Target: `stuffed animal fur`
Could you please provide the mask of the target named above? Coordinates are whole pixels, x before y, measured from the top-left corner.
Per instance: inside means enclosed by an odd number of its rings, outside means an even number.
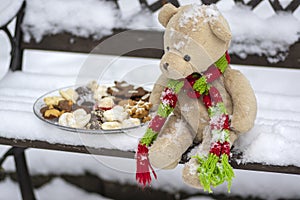
[[[174,79],[176,80],[184,78],[195,72],[201,73],[205,71],[222,57],[229,48],[231,37],[230,27],[225,19],[214,5],[200,5],[196,4],[184,6],[177,8],[170,4],[164,5],[159,14],[159,21],[166,28],[164,36],[164,47],[165,53],[161,59],[160,66],[162,73],[155,85],[151,95],[150,100],[154,105],[158,105],[160,101],[161,95],[167,83],[168,79]],[[211,147],[212,135],[210,132],[209,124],[210,120],[208,112],[202,101],[196,98],[188,98],[185,92],[178,93],[178,102],[172,114],[168,119],[154,142],[149,149],[149,158],[150,162],[154,167],[164,169],[171,169],[177,166],[182,154],[195,142],[200,143],[195,152],[195,154],[207,156]],[[220,93],[230,119],[229,136],[231,146],[237,138],[239,134],[247,132],[253,127],[256,116],[257,107],[256,100],[253,90],[249,82],[239,70],[231,69],[229,65],[223,74],[215,81],[211,83]],[[184,182],[193,187],[201,188],[197,170],[197,162],[196,158],[191,158],[189,162],[185,164],[182,175]]]

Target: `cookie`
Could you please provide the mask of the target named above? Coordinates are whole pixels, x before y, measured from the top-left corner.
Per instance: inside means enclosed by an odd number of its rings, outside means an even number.
[[[97,81],[94,80],[92,81],[87,84],[87,88],[91,90],[92,92],[97,91],[95,90],[99,87],[99,83],[98,85]]]
[[[79,109],[83,109],[88,113],[89,113],[93,110],[93,106],[91,107],[81,105],[75,104],[74,103],[72,107],[72,111],[74,111]]]
[[[101,100],[101,99],[108,96],[109,94],[107,93],[107,89],[109,89],[105,86],[102,85],[98,87],[94,92],[94,93],[93,97],[96,102],[102,101]]]
[[[76,99],[77,100],[79,96],[76,91],[71,88],[68,89],[64,91],[65,90],[60,90],[59,92],[62,97],[66,100],[70,100],[74,103],[76,103]]]
[[[53,109],[49,109],[45,111],[43,117],[47,119],[52,119],[60,117],[63,112],[60,111],[56,109],[52,108]]]
[[[99,121],[95,120],[91,120],[86,126],[87,129],[92,130],[100,130],[102,125]]]
[[[44,106],[46,107],[42,107],[40,110],[40,113],[44,116],[45,113],[48,109],[49,111],[49,106]]]
[[[66,126],[74,128],[82,128],[86,126],[89,122],[91,118],[91,115],[86,113],[86,111],[82,109],[78,109],[72,113],[63,113],[59,118],[58,123],[63,126]]]
[[[138,118],[142,120],[146,120],[149,118],[143,119],[146,117],[148,117],[150,109],[152,108],[152,103],[148,102],[141,101],[137,101],[139,102],[134,101],[134,105],[129,105],[128,103],[125,107],[126,112],[133,118]]]
[[[130,99],[126,99],[128,100],[122,100],[118,102],[118,105],[125,107],[127,105],[128,105],[132,106],[136,104],[136,102]]]
[[[63,100],[65,99],[59,96],[52,96],[50,97],[46,97],[43,99],[44,101],[47,106],[52,106],[50,105],[55,106],[59,104],[57,103],[61,100]]]
[[[122,122],[122,126],[123,128],[127,128],[131,127],[138,126],[141,124],[140,120],[136,118],[130,118],[128,119],[127,119]]]
[[[114,102],[112,98],[108,97],[105,97],[101,99],[97,104],[97,108],[98,108],[105,111],[108,110],[112,109],[114,105]]]
[[[126,112],[122,106],[116,106],[110,110],[108,110],[104,112],[103,111],[104,120],[109,122],[116,121],[122,122],[123,121],[129,117],[127,112]]]
[[[123,128],[122,127],[122,126],[120,122],[112,121],[114,122],[106,122],[101,125],[101,128],[104,130],[119,129]]]
[[[87,96],[91,94],[92,92],[92,90],[91,89],[87,87],[82,86],[75,89],[75,90],[79,96]]]
[[[59,100],[57,107],[60,111],[71,112],[72,110],[73,102],[70,100],[61,100],[60,102]]]

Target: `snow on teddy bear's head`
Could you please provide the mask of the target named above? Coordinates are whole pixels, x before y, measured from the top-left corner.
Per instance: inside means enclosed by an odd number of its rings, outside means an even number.
[[[231,32],[228,23],[218,10],[215,5],[206,5],[194,4],[185,6],[178,8],[175,7],[171,4],[166,4],[161,10],[159,14],[159,22],[166,28],[164,36],[164,47],[165,53],[162,58],[160,66],[162,71],[167,78],[177,79],[185,77],[195,72],[204,72],[209,66],[215,62],[225,53],[229,46],[231,38]]]

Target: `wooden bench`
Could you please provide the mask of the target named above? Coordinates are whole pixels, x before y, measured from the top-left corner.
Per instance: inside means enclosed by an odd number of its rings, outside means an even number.
[[[25,2],[16,17],[16,25],[14,37],[9,31],[6,25],[0,28],[9,36],[12,48],[12,57],[10,67],[11,71],[22,70],[24,51],[29,50],[44,50],[89,53],[95,53],[111,55],[119,55],[122,51],[113,47],[113,45],[108,45],[100,49],[93,49],[99,44],[111,36],[104,37],[98,40],[90,38],[85,38],[77,37],[68,33],[61,33],[54,35],[48,35],[43,38],[41,42],[37,43],[33,39],[27,43],[23,41],[23,35],[21,26],[24,15],[25,6]],[[85,146],[76,146],[57,143],[52,145],[46,141],[12,139],[8,138],[0,137],[0,144],[13,146],[0,160],[0,165],[4,162],[5,158],[10,155],[14,155],[18,177],[23,199],[35,199],[30,180],[24,152],[28,148],[33,148],[55,150],[82,153],[91,153]],[[131,51],[123,56],[128,56],[150,58],[160,58],[163,53],[162,49],[163,41],[162,39],[163,33],[156,31],[136,30],[131,32],[130,37],[116,42],[126,47],[139,42],[143,46],[158,46],[162,48],[158,49],[146,49]],[[233,64],[241,64],[261,66],[296,68],[300,68],[300,61],[299,57],[300,47],[299,41],[290,47],[288,55],[285,60],[277,63],[269,63],[265,56],[252,55],[248,55],[246,59],[242,59],[237,55],[231,54]],[[231,162],[232,166],[237,169],[241,169],[283,173],[294,174],[300,174],[300,168],[295,166],[280,166],[264,165],[260,163],[251,163],[243,164],[236,161],[243,155],[233,155]],[[100,149],[93,149],[93,153],[101,155],[129,158],[134,158],[134,152],[102,148]],[[283,8],[280,4],[278,0],[270,1],[270,2],[276,12],[286,11],[293,12],[298,8],[300,1],[292,1],[287,7]],[[179,7],[178,0],[168,0],[170,1],[161,0],[149,5],[146,0],[140,0],[139,2],[153,12],[159,9],[165,2],[170,2]],[[254,8],[261,3],[261,0],[250,0],[246,5]],[[217,0],[208,1],[202,0],[204,4],[216,3]],[[125,30],[115,29],[112,35],[117,34]],[[245,4],[243,0],[237,0],[234,2]],[[182,162],[187,162],[183,156]],[[114,1],[117,5],[119,1]],[[70,43],[71,38],[73,42]]]

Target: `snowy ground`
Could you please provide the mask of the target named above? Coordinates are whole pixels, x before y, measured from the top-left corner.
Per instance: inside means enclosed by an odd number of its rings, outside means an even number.
[[[69,144],[87,144],[91,146],[100,146],[110,148],[132,149],[136,147],[137,138],[141,133],[130,133],[130,135],[96,136],[77,134],[59,130],[49,126],[36,119],[32,112],[32,105],[36,98],[48,91],[64,86],[73,85],[79,81],[78,77],[83,68],[89,68],[85,62],[86,56],[81,54],[64,54],[43,53],[35,51],[26,52],[24,72],[8,72],[9,48],[7,38],[0,32],[0,89],[0,113],[3,121],[0,126],[0,136],[39,139],[54,142],[60,141]],[[295,152],[300,146],[300,110],[298,106],[300,98],[300,71],[279,69],[259,68],[248,66],[232,66],[241,70],[250,80],[258,100],[258,115],[254,129],[242,136],[236,144],[239,150],[243,151],[246,157],[243,161],[255,161],[281,165],[291,164],[300,166],[300,159]],[[135,164],[134,160],[60,152],[30,149],[27,153],[31,174],[84,174],[86,170],[106,180],[115,180],[123,183],[128,182],[134,184],[134,173]],[[232,195],[237,195],[259,197],[267,199],[288,198],[300,198],[299,186],[300,182],[300,176],[235,170],[236,176],[232,188]],[[123,58],[115,61],[108,70],[104,72],[106,78],[99,80],[104,81],[123,79],[129,80],[140,85],[144,81],[147,86],[151,85],[159,73],[157,64],[160,60],[150,59],[135,59]],[[91,195],[78,188],[72,186],[60,179],[56,179],[44,187],[36,191],[36,195],[42,199],[48,199],[53,193],[59,196],[51,196],[51,199],[106,199],[98,195]],[[158,172],[159,179],[153,183],[153,187],[173,192],[184,190],[191,193],[198,192],[186,186],[182,183],[180,176],[182,165],[173,170]],[[20,199],[20,195],[16,184],[8,179],[0,183],[1,199]],[[6,170],[11,171],[15,169],[13,161],[10,157],[3,165]],[[98,56],[94,59],[101,64],[111,61],[112,57],[104,56]],[[223,185],[215,190],[216,193],[226,193],[227,187]],[[9,147],[1,146],[0,155]],[[124,142],[116,144],[115,139]],[[136,76],[142,73],[148,76]]]

